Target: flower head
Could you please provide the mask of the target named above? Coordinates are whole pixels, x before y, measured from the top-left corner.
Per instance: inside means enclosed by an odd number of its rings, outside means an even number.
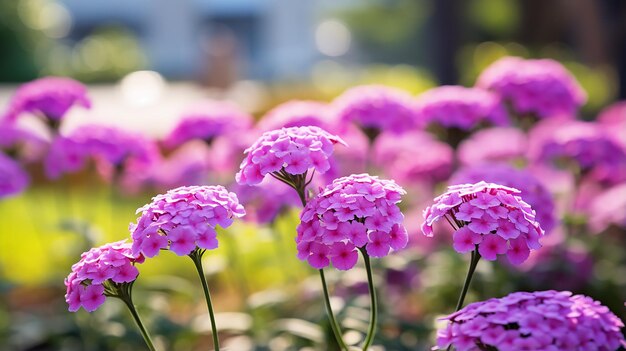
[[[333,101],[332,105],[338,120],[345,123],[353,122],[362,127],[368,129],[375,129],[379,131],[389,131],[399,134],[422,124],[418,120],[414,101],[411,95],[404,91],[390,87],[375,85],[365,85],[356,87],[348,90]]]
[[[567,122],[551,120],[539,123],[530,131],[528,153],[529,159],[536,163],[545,163],[576,168],[584,174],[588,174],[592,179],[613,184],[626,180],[626,151],[612,136],[607,134],[598,124],[592,122],[572,121]]]
[[[26,83],[19,87],[9,103],[9,106],[4,118],[11,121],[14,120],[23,113],[28,113],[39,114],[53,121],[60,121],[71,107],[75,105],[87,108],[91,108],[91,102],[87,95],[87,88],[79,82],[69,78],[59,77],[46,77]]]
[[[272,223],[281,213],[290,208],[300,206],[301,202],[297,194],[293,189],[283,186],[277,181],[273,179],[266,179],[256,186],[240,185],[234,190],[237,194],[240,201],[246,209],[246,215],[244,219],[250,221],[260,224]]]
[[[21,193],[29,184],[29,177],[28,175],[17,162],[0,152],[0,199]]]
[[[459,169],[449,180],[449,184],[460,184],[473,183],[482,181],[499,184],[520,190],[520,197],[532,207],[536,211],[535,220],[540,224],[547,234],[555,227],[557,220],[555,212],[555,205],[553,197],[549,191],[532,172],[522,169],[517,169],[505,164],[492,164],[487,163]]]
[[[65,298],[71,312],[75,312],[82,307],[89,312],[96,310],[105,300],[105,295],[110,296],[111,290],[108,284],[113,283],[121,284],[134,282],[139,273],[134,264],[144,262],[144,256],[132,254],[131,245],[124,240],[94,248],[82,254],[80,261],[72,266],[72,271],[65,280],[67,291]]]
[[[101,172],[108,176],[114,170],[121,170],[145,168],[160,157],[157,147],[152,141],[139,134],[112,127],[100,125],[84,125],[76,129],[66,136],[59,136],[53,141],[45,161],[45,167],[46,175],[50,178],[57,178],[64,173],[76,172],[84,167],[87,160],[93,159]]]
[[[427,91],[417,97],[416,106],[417,112],[425,123],[435,123],[447,128],[454,127],[464,130],[470,130],[484,123],[501,126],[510,124],[509,123],[506,111],[500,100],[499,96],[491,92],[478,88],[470,88],[459,86],[442,86]]]
[[[334,130],[336,126],[336,122],[332,120],[332,115],[329,106],[324,103],[316,101],[294,100],[279,105],[267,112],[257,125],[260,130],[266,131],[283,128],[306,126],[316,126],[326,130]]]
[[[325,173],[330,167],[329,159],[333,152],[333,145],[338,143],[346,145],[342,139],[325,131],[319,127],[311,126],[284,128],[266,132],[251,146],[245,150],[246,157],[240,165],[240,170],[236,176],[237,183],[252,185],[260,183],[267,174],[282,177],[305,175],[308,170],[312,168],[319,173]]]
[[[626,101],[620,101],[607,107],[601,111],[597,118],[598,123],[602,126],[605,132],[613,136],[616,141],[620,143],[626,151],[626,138],[623,137],[626,135]]]
[[[600,233],[612,225],[623,228],[626,228],[626,183],[622,183],[605,190],[594,198],[592,200],[588,210],[589,214],[589,228],[595,233]]]
[[[391,249],[400,250],[406,246],[408,239],[407,232],[402,223],[404,217],[397,205],[406,192],[394,182],[365,174],[360,174],[339,178],[321,190],[319,194],[308,202],[300,217],[301,222],[297,229],[296,241],[299,259],[308,261],[314,268],[320,269],[332,262],[336,269],[347,270],[356,265],[357,249],[364,249],[370,257],[385,257]]]
[[[10,155],[14,155],[21,160],[29,162],[39,161],[45,153],[49,144],[48,138],[44,135],[33,130],[25,128],[17,123],[4,120],[0,120],[0,150]]]
[[[197,247],[201,249],[215,249],[218,245],[215,229],[217,225],[223,228],[229,227],[232,223],[234,218],[239,218],[245,215],[244,207],[239,203],[236,194],[229,192],[222,186],[187,186],[170,190],[164,194],[156,195],[150,203],[138,209],[137,213],[142,213],[135,224],[131,224],[130,229],[133,242],[132,253],[142,253],[147,257],[155,257],[161,249],[168,249],[179,256],[188,255]]]
[[[448,322],[447,326],[438,332],[437,343],[440,350],[452,344],[458,351],[487,349],[496,349],[500,351],[539,350],[595,350],[614,351],[626,344],[620,330],[625,324],[606,307],[584,295],[573,295],[568,291],[516,292],[503,297],[470,304],[464,308],[444,318]]]
[[[562,117],[573,117],[576,113],[577,109],[586,102],[586,93],[572,75],[559,62],[549,59],[524,59],[517,57],[506,57],[497,61],[483,71],[477,81],[476,86],[485,89],[493,91],[500,95],[504,100],[510,103],[515,112],[521,115],[532,114],[539,118]]]
[[[526,156],[527,148],[527,137],[522,131],[516,128],[500,127],[494,127],[488,129],[480,130],[473,134],[467,139],[463,140],[459,145],[457,154],[459,161],[465,165],[471,165],[484,162],[494,162],[523,160]]]
[[[388,176],[396,180],[402,185],[417,182],[435,183],[446,179],[450,175],[452,168],[454,151],[449,145],[438,141],[428,133],[420,131],[412,131],[399,136],[388,133],[381,134],[374,143],[374,161],[380,168],[385,170]]]
[[[191,107],[183,113],[178,123],[165,139],[163,143],[167,148],[174,148],[179,146],[190,140],[199,139],[210,142],[217,137],[239,133],[248,130],[252,124],[252,117],[248,114],[242,111],[235,105],[229,102],[223,101],[205,101]]]
[[[513,264],[520,264],[527,259],[532,249],[540,248],[539,238],[544,235],[544,231],[535,219],[535,212],[520,196],[520,190],[482,181],[475,184],[452,185],[448,187],[448,191],[435,199],[435,204],[427,208],[424,212],[425,221],[422,226],[422,232],[427,236],[433,236],[432,229],[433,223],[443,218],[449,221],[456,231],[453,237],[455,250],[460,253],[468,252],[477,248],[480,255],[488,260],[495,260],[499,254],[506,254],[509,261]]]

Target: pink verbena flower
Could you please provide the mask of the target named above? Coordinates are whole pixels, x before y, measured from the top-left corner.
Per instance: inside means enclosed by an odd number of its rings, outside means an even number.
[[[559,121],[552,120],[539,123],[530,131],[529,138],[528,158],[532,161],[539,164],[548,164],[558,166],[563,166],[575,172],[580,172],[597,181],[615,184],[626,180],[626,152],[614,138],[606,133],[597,123],[578,121]]]
[[[430,184],[447,179],[452,170],[454,151],[449,145],[438,141],[428,133],[420,131],[412,131],[399,136],[388,133],[381,134],[374,143],[374,162],[378,167],[386,172],[387,176],[396,180],[401,184],[411,184],[415,182],[424,182]]]
[[[193,106],[188,110],[183,113],[179,122],[164,140],[164,145],[169,148],[175,148],[190,140],[197,139],[203,140],[210,144],[216,138],[222,136],[234,135],[248,130],[252,124],[252,117],[248,114],[242,111],[235,105],[229,102],[223,101],[206,101]]]
[[[455,250],[460,253],[468,252],[477,249],[479,254],[486,259],[493,261],[501,254],[506,254],[509,261],[513,264],[520,264],[528,258],[530,251],[542,247],[538,240],[544,235],[544,231],[535,219],[535,211],[520,196],[519,190],[501,185],[482,181],[475,184],[452,185],[448,187],[448,191],[434,199],[435,204],[424,210],[424,222],[422,226],[422,233],[427,236],[433,236],[433,223],[445,217],[457,232],[453,236]]]
[[[104,125],[84,125],[74,130],[66,136],[59,136],[53,142],[44,162],[46,174],[49,178],[55,179],[66,173],[76,172],[83,168],[89,159],[93,159],[98,167],[105,177],[109,178],[113,172],[122,170],[134,169],[138,171],[147,169],[150,164],[160,157],[157,147],[152,141],[140,134]]]
[[[17,162],[0,152],[0,199],[16,195],[25,190],[28,185],[30,180],[28,175]]]
[[[154,196],[151,203],[145,205],[136,211],[141,214],[136,223],[130,225],[131,236],[133,240],[132,249],[134,253],[142,253],[147,257],[155,257],[161,249],[168,249],[181,256],[190,254],[196,247],[209,250],[217,248],[218,244],[215,227],[218,225],[223,228],[229,227],[233,222],[233,218],[239,218],[245,215],[245,210],[238,200],[236,194],[229,192],[222,186],[187,186],[170,190],[164,194]]]
[[[441,86],[429,90],[418,96],[416,102],[416,108],[421,120],[428,124],[437,124],[447,128],[455,127],[464,130],[470,130],[475,128],[482,124],[487,124],[500,126],[510,124],[508,118],[506,110],[502,104],[498,95],[479,88],[470,88],[459,86]]]
[[[4,116],[5,119],[12,121],[25,112],[43,116],[49,120],[58,122],[64,117],[68,110],[75,105],[87,108],[91,108],[91,102],[88,96],[86,87],[79,82],[69,78],[61,77],[46,77],[23,84],[19,87],[10,101],[8,108]]]
[[[399,134],[416,127],[423,126],[423,123],[419,121],[415,107],[415,103],[412,96],[405,91],[394,88],[378,85],[366,85],[354,87],[346,91],[332,102],[332,106],[337,119],[344,123],[355,123],[365,129],[372,129],[378,132],[385,131],[390,131],[394,133]]]
[[[400,250],[406,246],[408,239],[407,232],[402,223],[404,217],[397,205],[406,192],[394,182],[365,174],[359,174],[336,179],[320,191],[318,195],[309,201],[300,216],[301,222],[297,228],[296,241],[299,259],[308,261],[311,266],[320,270],[332,262],[335,268],[342,270],[351,269],[356,263],[357,249],[364,250],[372,257],[384,257],[392,250]]]
[[[478,131],[460,143],[457,152],[457,156],[460,162],[465,165],[470,165],[485,162],[502,162],[500,161],[513,162],[525,159],[527,151],[527,137],[522,131],[516,128],[495,127]]]
[[[582,295],[573,295],[570,291],[516,292],[501,298],[493,298],[485,301],[473,303],[443,319],[448,321],[447,326],[438,331],[437,343],[438,349],[444,349],[452,344],[458,351],[493,349],[500,351],[543,350],[584,350],[615,351],[626,344],[620,330],[625,324],[606,307],[589,297]]]
[[[312,168],[319,173],[324,173],[330,169],[329,159],[333,152],[333,145],[339,143],[347,146],[343,140],[337,136],[331,134],[318,127],[313,126],[284,128],[266,132],[251,146],[245,150],[246,157],[240,165],[240,170],[236,176],[237,183],[252,185],[260,183],[267,174],[281,178],[304,175]]]
[[[620,101],[607,107],[601,111],[597,118],[598,122],[605,132],[614,137],[614,140],[620,143],[626,151],[626,138],[624,137],[626,134],[626,101]]]
[[[110,243],[90,250],[82,254],[80,261],[72,266],[72,271],[65,280],[66,292],[65,298],[71,312],[77,312],[82,306],[87,312],[92,312],[104,303],[106,296],[110,296],[113,292],[109,284],[121,284],[135,281],[139,273],[134,264],[143,262],[144,258],[141,254],[137,255],[132,253],[131,244],[124,241]]]
[[[474,183],[482,181],[499,184],[520,190],[520,197],[532,207],[536,211],[535,220],[539,223],[546,233],[550,233],[557,223],[554,199],[550,192],[533,173],[527,170],[514,168],[506,164],[495,164],[485,163],[478,165],[462,168],[453,174],[449,180],[449,184],[461,184]]]
[[[514,111],[520,115],[532,114],[539,118],[564,117],[572,118],[580,107],[586,102],[586,93],[575,79],[559,62],[549,59],[525,59],[517,57],[504,57],[486,68],[478,78],[476,86],[485,89],[498,93],[505,101],[510,103]]]

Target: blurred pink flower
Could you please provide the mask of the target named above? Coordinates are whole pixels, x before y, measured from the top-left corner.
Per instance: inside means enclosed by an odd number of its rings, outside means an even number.
[[[607,107],[601,111],[597,118],[598,122],[605,132],[609,134],[626,150],[626,101],[620,101]]]
[[[415,108],[415,102],[412,96],[406,92],[395,88],[378,85],[365,85],[355,87],[346,91],[332,102],[333,113],[341,123],[354,123],[365,129],[373,129],[379,132],[384,131],[389,131],[398,134],[400,134],[416,127],[421,127],[425,124],[420,120]]]
[[[481,130],[476,132],[460,143],[457,152],[458,160],[465,165],[472,165],[483,162],[501,162],[499,161],[513,162],[525,159],[527,150],[527,138],[523,131],[516,128],[493,127],[488,129]]]
[[[406,246],[408,239],[407,232],[402,223],[404,217],[397,205],[405,191],[394,182],[365,174],[359,174],[336,179],[322,190],[317,196],[309,200],[300,216],[301,222],[297,229],[296,241],[299,259],[308,261],[311,266],[318,269],[325,267],[332,261],[334,267],[341,270],[351,269],[356,263],[357,249],[364,249],[371,257],[384,257],[392,250],[400,250]]]
[[[506,102],[510,103],[515,113],[521,116],[531,114],[539,118],[566,117],[571,118],[575,116],[579,107],[585,103],[587,97],[585,92],[570,72],[565,69],[559,62],[549,59],[525,59],[517,57],[504,57],[495,62],[485,69],[478,78],[475,86],[498,93]]]
[[[208,143],[212,142],[215,138],[222,136],[234,136],[246,132],[252,125],[252,116],[240,110],[238,106],[226,101],[205,101],[191,107],[183,113],[178,123],[164,140],[163,143],[167,148],[175,148],[190,140],[199,139]]]
[[[388,176],[403,185],[409,186],[417,182],[421,182],[431,185],[448,178],[452,170],[454,150],[448,145],[435,139],[432,135],[421,131],[412,131],[398,136],[390,133],[381,133],[373,145],[373,152],[374,164]]]
[[[434,199],[435,203],[424,211],[424,222],[422,226],[422,233],[427,236],[433,236],[433,224],[444,217],[457,232],[453,235],[455,249],[461,253],[468,251],[470,241],[474,244],[481,256],[488,260],[495,260],[499,254],[506,254],[509,261],[513,264],[520,264],[528,258],[531,250],[535,250],[541,247],[539,240],[544,234],[544,230],[535,219],[535,212],[520,196],[519,190],[501,185],[482,181],[475,184],[449,185],[447,192]]]
[[[440,86],[427,91],[418,96],[416,102],[416,108],[420,120],[428,124],[437,124],[447,128],[455,127],[464,130],[470,130],[475,128],[482,124],[494,125],[501,126],[510,124],[508,118],[506,110],[502,104],[498,95],[479,88],[470,88],[459,86]]]
[[[135,171],[139,172],[146,171],[150,165],[161,157],[155,143],[140,134],[109,126],[99,125],[84,125],[74,130],[66,136],[59,136],[53,141],[44,163],[46,175],[51,179],[55,179],[66,173],[76,172],[83,168],[88,160],[93,159],[98,169],[107,179],[118,173]]]
[[[281,104],[275,107],[264,115],[257,124],[257,128],[262,131],[268,131],[283,128],[307,126],[315,126],[331,132],[336,132],[338,121],[334,120],[329,105],[317,101],[297,100],[293,100]]]
[[[572,121],[563,121],[549,120],[537,124],[529,133],[528,157],[532,161],[539,164],[558,165],[564,166],[574,173],[580,172],[582,176],[589,175],[592,179],[613,184],[626,180],[626,151],[596,123],[592,122]]]
[[[41,116],[57,124],[74,105],[90,108],[92,103],[87,95],[87,90],[85,86],[79,82],[69,78],[61,77],[45,77],[24,84],[19,87],[11,99],[7,110],[3,118],[12,121],[19,117],[22,113],[29,113]]]
[[[50,143],[47,136],[12,122],[5,120],[0,120],[0,150],[21,160],[27,162],[33,162],[41,160],[44,156]]]
[[[143,262],[145,258],[141,255],[136,255],[131,252],[131,244],[124,241],[106,244],[97,248],[93,248],[81,255],[80,261],[72,266],[72,271],[65,280],[66,292],[65,298],[71,312],[76,312],[82,307],[89,312],[94,311],[105,302],[105,293],[111,292],[107,285],[109,281],[115,283],[131,283],[136,279],[139,273],[134,264]]]
[[[448,321],[447,326],[437,332],[437,349],[444,349],[452,344],[457,351],[466,351],[484,349],[496,349],[502,351],[537,350],[596,350],[615,351],[626,344],[620,330],[624,325],[622,321],[606,307],[584,295],[573,295],[570,291],[516,292],[501,298],[493,298],[485,301],[473,303],[443,319]]]
[[[272,223],[280,213],[292,207],[296,207],[301,206],[301,202],[296,193],[289,187],[273,179],[264,179],[264,181],[256,186],[242,185],[237,185],[235,190],[241,203],[246,209],[246,215],[244,219],[260,224]]]
[[[606,229],[611,225],[615,225],[622,228],[626,228],[626,182],[607,189],[603,191],[592,199],[588,209],[589,221],[589,228],[595,233],[600,233]]]
[[[168,249],[180,256],[187,255],[197,247],[204,249],[215,249],[217,245],[216,233],[215,229],[217,225],[223,228],[229,227],[232,223],[234,218],[239,218],[245,215],[244,207],[239,203],[236,194],[229,192],[223,186],[188,186],[170,190],[166,193],[155,196],[150,204],[145,205],[136,211],[141,214],[136,224],[130,224],[130,230],[133,241],[132,250],[135,254],[143,253],[147,257],[155,257],[161,249]]]
[[[17,162],[0,152],[0,199],[16,195],[25,190],[31,180],[28,175]]]

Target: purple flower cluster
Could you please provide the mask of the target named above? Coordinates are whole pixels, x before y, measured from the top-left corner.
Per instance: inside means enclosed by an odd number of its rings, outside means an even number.
[[[564,117],[573,117],[579,107],[586,102],[586,94],[576,80],[559,62],[549,59],[524,59],[517,57],[506,57],[497,61],[484,70],[477,80],[476,86],[485,89],[493,91],[500,95],[505,101],[510,103],[515,112],[520,115],[532,114],[539,118]]]
[[[49,143],[48,138],[41,134],[21,126],[14,122],[0,121],[0,149],[6,153],[11,155],[15,155],[15,157],[28,162],[38,161],[42,158],[46,151]]]
[[[91,102],[87,95],[87,88],[79,82],[69,78],[59,77],[46,77],[35,80],[20,86],[10,101],[9,106],[4,118],[10,121],[14,120],[23,113],[29,113],[41,115],[51,120],[57,121],[61,120],[70,108],[75,105],[87,108],[91,108]]]
[[[514,168],[506,164],[481,164],[460,169],[449,179],[449,184],[461,184],[474,183],[482,181],[499,184],[520,190],[520,197],[532,207],[536,212],[535,219],[548,234],[555,226],[557,221],[555,211],[555,205],[553,197],[547,188],[528,170]]]
[[[544,234],[543,230],[535,219],[535,212],[520,196],[519,190],[497,184],[482,182],[474,184],[453,185],[448,187],[448,191],[434,199],[435,204],[423,210],[425,221],[422,226],[422,232],[427,236],[433,236],[433,223],[444,218],[454,227],[453,242],[454,249],[460,253],[470,252],[477,248],[480,255],[490,261],[496,260],[498,254],[506,254],[509,261],[513,264],[520,264],[528,258],[531,249],[537,249],[541,247],[539,240]]]
[[[605,190],[601,193],[593,198],[588,210],[589,220],[589,227],[596,233],[600,233],[611,225],[614,225],[622,228],[626,228],[626,183],[622,183]]]
[[[254,222],[260,224],[272,223],[280,213],[285,210],[294,207],[301,206],[301,201],[296,193],[292,189],[283,185],[279,182],[273,179],[266,179],[256,186],[240,185],[235,190],[241,203],[242,203],[246,210],[245,220]]]
[[[164,145],[169,148],[175,148],[190,140],[199,139],[210,142],[216,137],[238,133],[249,129],[252,124],[252,117],[248,114],[242,111],[234,104],[224,101],[206,101],[192,107],[182,115],[181,119],[177,125],[164,140]]]
[[[538,124],[531,131],[529,135],[529,158],[536,163],[558,164],[562,166],[574,166],[578,169],[569,169],[573,171],[579,171],[585,174],[589,174],[592,179],[613,184],[626,180],[626,150],[597,124],[592,122],[574,121],[561,121],[549,120]]]
[[[620,330],[624,325],[622,321],[606,307],[589,297],[582,295],[573,295],[568,291],[516,292],[501,298],[495,298],[471,304],[460,310],[444,318],[449,324],[438,332],[437,343],[440,350],[452,344],[457,351],[486,350],[496,349],[500,351],[544,350],[549,351],[569,350],[614,351],[626,344]]]
[[[28,175],[17,162],[0,152],[0,199],[21,193],[29,184],[29,177]]]
[[[381,169],[385,170],[386,174],[403,185],[418,182],[424,182],[430,184],[447,179],[451,172],[453,163],[454,151],[448,144],[438,141],[430,134],[422,131],[414,131],[399,135],[389,133],[380,134],[374,144],[374,162]]]
[[[59,136],[53,141],[45,161],[45,167],[46,175],[50,178],[57,178],[65,173],[75,172],[83,168],[88,159],[93,158],[104,173],[111,173],[110,169],[131,168],[139,169],[146,168],[160,156],[156,145],[142,135],[112,127],[100,125],[84,125],[74,130],[67,136]]]
[[[427,91],[418,97],[416,103],[416,108],[421,120],[428,124],[434,123],[447,128],[455,127],[464,130],[470,130],[484,123],[500,126],[509,124],[507,113],[497,94],[478,88],[470,88],[459,86],[442,86]]]
[[[134,264],[143,262],[145,258],[141,255],[133,255],[131,245],[124,240],[94,248],[82,254],[80,261],[72,266],[72,271],[65,280],[66,292],[65,298],[71,312],[76,312],[81,306],[90,313],[96,309],[105,302],[105,285],[109,281],[116,283],[129,283],[134,281],[139,273]]]
[[[291,175],[299,175],[304,174],[311,168],[320,173],[325,173],[330,167],[329,158],[333,152],[333,145],[338,143],[346,145],[344,141],[337,136],[333,135],[318,127],[312,126],[284,128],[266,132],[251,146],[245,150],[246,157],[240,165],[240,170],[236,176],[237,182],[241,184],[255,185],[261,182],[265,175],[283,171]]]
[[[341,123],[355,123],[360,126],[367,129],[375,129],[379,131],[389,131],[399,134],[416,127],[423,125],[418,119],[418,115],[415,108],[415,102],[410,94],[404,91],[390,87],[374,85],[365,85],[349,89],[340,96],[334,100],[332,104],[335,116]]]
[[[170,190],[166,193],[155,196],[150,203],[138,209],[137,213],[142,213],[135,224],[130,225],[131,236],[133,240],[132,249],[134,254],[142,253],[147,257],[155,257],[161,249],[168,249],[179,256],[188,255],[197,247],[204,249],[214,249],[218,247],[218,242],[215,227],[218,225],[225,228],[231,225],[234,219],[246,215],[243,207],[239,202],[235,193],[228,192],[223,186],[188,186]]]
[[[292,100],[277,106],[264,115],[257,125],[260,130],[266,131],[283,128],[306,126],[316,126],[326,130],[333,130],[336,124],[333,120],[329,106],[323,103],[315,101],[297,100]]]
[[[620,143],[626,151],[626,138],[624,137],[626,134],[626,101],[620,101],[609,106],[601,111],[597,118],[597,120],[606,133],[613,136],[616,141]]]
[[[525,159],[527,150],[527,137],[522,131],[516,128],[496,127],[478,131],[460,143],[457,152],[457,156],[460,162],[465,165],[470,165],[485,162],[517,161]]]
[[[391,249],[398,250],[406,246],[408,239],[407,232],[402,223],[404,217],[397,205],[406,192],[394,182],[365,174],[359,174],[336,179],[322,190],[319,194],[308,202],[300,217],[301,222],[297,228],[296,240],[298,253],[297,257],[301,260],[307,260],[312,267],[319,269],[326,267],[331,260],[334,267],[341,270],[351,269],[356,263],[358,256],[357,249],[365,249],[368,255],[374,257],[385,257]]]

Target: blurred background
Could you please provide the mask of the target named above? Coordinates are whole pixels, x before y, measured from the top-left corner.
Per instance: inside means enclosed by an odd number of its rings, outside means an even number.
[[[230,100],[257,120],[276,105],[292,99],[330,101],[351,86],[376,83],[396,87],[415,95],[445,83],[472,86],[482,70],[501,57],[551,58],[563,63],[586,91],[589,99],[580,112],[583,119],[592,120],[605,107],[626,97],[626,2],[619,0],[360,0],[339,1],[243,0],[148,0],[88,2],[77,0],[0,0],[0,112],[4,111],[19,84],[44,76],[68,76],[87,84],[93,105],[90,110],[75,108],[66,116],[65,130],[90,122],[112,125],[162,139],[189,105],[205,99]],[[142,340],[120,302],[109,301],[96,313],[68,313],[62,281],[82,252],[97,244],[128,238],[127,225],[135,219],[135,209],[150,201],[157,186],[129,192],[100,179],[93,168],[51,182],[36,166],[31,171],[31,187],[19,196],[0,200],[0,350],[130,350],[142,348]],[[294,239],[298,208],[283,211],[268,224],[242,223],[221,234],[220,249],[205,255],[225,350],[321,350],[334,348],[322,306],[316,272],[295,259]],[[377,262],[382,315],[378,350],[427,350],[433,343],[436,317],[451,312],[465,271],[467,257],[452,253],[448,244],[437,250],[416,248]],[[624,318],[626,275],[623,228],[610,228],[609,246],[597,237],[581,234],[537,275],[526,275],[509,267],[483,264],[469,300],[503,295],[517,289],[549,289],[555,284],[600,299]],[[136,288],[136,302],[161,350],[201,350],[210,344],[210,330],[198,284],[190,260],[165,253],[141,266],[141,278]],[[345,273],[328,270],[336,299],[334,303],[352,341],[358,342],[367,320],[367,288],[362,267]],[[228,175],[210,179],[229,185]],[[411,225],[415,236],[420,222],[415,218]]]

